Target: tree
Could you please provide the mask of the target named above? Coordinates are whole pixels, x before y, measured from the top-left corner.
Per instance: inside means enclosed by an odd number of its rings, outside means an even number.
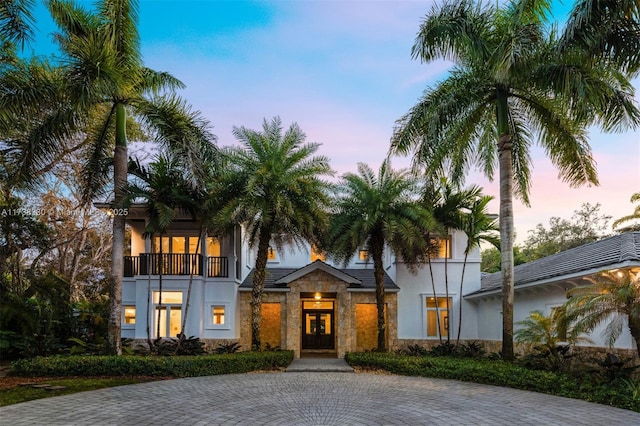
[[[515,338],[516,342],[531,344],[545,359],[549,366],[553,371],[557,371],[561,370],[567,357],[567,352],[572,345],[583,342],[588,343],[593,343],[590,339],[582,335],[583,331],[580,326],[567,318],[565,307],[560,307],[552,310],[550,315],[545,315],[542,311],[536,310],[531,312],[528,318],[517,323],[519,327],[515,334]]]
[[[597,122],[607,130],[622,128],[629,124],[637,125],[640,115],[633,101],[633,88],[625,77],[607,64],[587,61],[587,53],[572,50],[564,54],[559,53],[556,32],[545,33],[549,2],[526,0],[512,1],[500,8],[477,4],[469,0],[444,2],[432,9],[421,26],[412,51],[413,57],[428,62],[439,58],[453,61],[455,65],[448,78],[426,92],[417,104],[397,122],[391,142],[391,153],[406,154],[413,152],[414,165],[423,166],[427,175],[449,175],[454,182],[460,181],[469,167],[480,166],[486,175],[492,179],[497,162],[500,178],[500,226],[503,314],[503,357],[513,360],[513,190],[527,205],[530,182],[530,163],[529,148],[535,141],[544,148],[565,181],[573,185],[598,184],[595,166],[585,134],[585,125]]]
[[[194,189],[186,177],[188,173],[185,167],[177,157],[166,153],[159,155],[147,168],[138,162],[131,161],[128,172],[136,178],[136,182],[129,184],[125,187],[126,195],[125,207],[136,200],[145,200],[145,206],[147,221],[143,237],[152,239],[156,235],[162,237],[175,217],[177,211],[188,212],[195,219],[197,206],[193,196]],[[162,256],[162,243],[160,241],[158,265],[159,284],[158,309],[162,311],[162,301],[163,283],[162,279],[164,262]],[[156,338],[160,339],[161,315],[157,314]]]
[[[593,205],[585,202],[579,210],[575,210],[571,220],[562,219],[558,217],[551,217],[548,230],[541,224],[537,225],[535,229],[531,230],[522,250],[527,262],[542,258],[566,250],[605,238],[611,216],[600,213],[600,202]]]
[[[481,241],[487,242],[499,249],[500,245],[499,239],[495,236],[495,232],[500,231],[496,224],[497,218],[489,214],[487,210],[488,203],[493,200],[493,196],[482,196],[479,192],[468,211],[463,213],[461,218],[460,229],[465,233],[467,240],[465,248],[463,265],[460,282],[459,297],[459,316],[457,338],[457,343],[459,343],[462,325],[462,297],[465,272],[469,253],[475,248],[480,246]]]
[[[416,183],[409,175],[407,171],[395,171],[391,168],[389,160],[385,160],[382,164],[377,176],[369,166],[362,163],[358,164],[358,174],[347,173],[342,178],[333,209],[326,243],[329,254],[347,264],[361,246],[366,248],[373,262],[376,287],[377,325],[378,331],[377,348],[380,352],[386,349],[385,325],[385,299],[383,253],[386,245],[396,254],[397,259],[404,262],[411,268],[416,268],[415,261],[428,256],[427,242],[423,236],[436,226],[428,210],[417,200],[418,190]]]
[[[612,347],[622,332],[625,322],[635,342],[638,354],[640,357],[640,275],[630,270],[608,271],[599,275],[593,280],[593,284],[585,287],[578,287],[569,292],[570,298],[566,305],[566,314],[568,319],[574,321],[584,332],[589,332],[599,325],[606,322],[605,333]]]
[[[34,5],[34,0],[12,0],[0,2],[0,43],[19,43],[24,47],[24,43],[30,41],[33,37],[33,31],[32,26],[34,21],[33,16],[31,11]]]
[[[634,210],[631,214],[619,218],[613,222],[612,227],[621,233],[625,232],[634,231],[640,231],[640,224],[638,221],[640,221],[640,192],[633,194],[630,199],[631,203],[638,203]],[[624,223],[630,222],[635,220],[636,222],[630,225],[620,228],[618,227]]]
[[[480,194],[481,189],[475,186],[464,189],[459,189],[447,179],[442,178],[438,185],[431,185],[427,184],[423,199],[426,208],[430,209],[434,218],[440,227],[440,232],[447,235],[450,229],[458,230],[462,228],[462,210],[471,208],[475,200]],[[451,249],[448,236],[447,237],[447,252],[444,258],[445,270],[445,303],[447,315],[450,315],[449,296],[448,264],[449,252]],[[450,329],[451,321],[447,321],[447,342],[449,342],[451,334]],[[436,307],[436,313],[439,323],[438,302],[434,286],[434,296]],[[432,272],[432,265],[429,256],[429,267]],[[431,272],[432,283],[433,285],[433,273]],[[437,244],[439,237],[435,238]],[[429,242],[432,238],[429,235]],[[440,327],[438,323],[438,331]]]
[[[612,62],[631,75],[636,75],[640,68],[640,3],[636,0],[577,0],[572,9],[560,45],[560,49],[569,49],[576,46],[589,52],[595,60]]]
[[[246,227],[246,237],[251,247],[258,247],[253,279],[251,302],[252,345],[255,349],[261,349],[261,308],[269,246],[273,243],[279,251],[286,244],[318,241],[328,222],[327,209],[329,198],[327,191],[328,185],[322,178],[333,174],[326,156],[313,156],[319,147],[318,143],[305,143],[306,136],[296,123],[292,124],[284,133],[280,118],[276,117],[269,122],[263,120],[262,132],[240,127],[233,127],[233,134],[240,143],[240,147],[227,149],[221,186],[227,188],[225,203],[214,221],[220,227],[242,225]]]
[[[9,81],[12,95],[5,98],[1,106],[9,118],[24,128],[22,132],[6,132],[12,137],[6,141],[13,153],[16,181],[29,181],[49,164],[55,162],[62,149],[61,140],[69,139],[80,131],[86,132],[87,149],[84,172],[85,200],[89,202],[107,188],[109,170],[114,170],[111,185],[114,212],[121,212],[127,175],[127,114],[133,114],[147,128],[156,141],[177,152],[191,164],[196,173],[203,170],[202,163],[207,160],[200,154],[207,149],[214,156],[213,136],[207,130],[208,123],[176,96],[167,92],[183,87],[182,83],[170,75],[144,67],[140,55],[139,36],[136,28],[137,14],[137,0],[103,0],[97,3],[95,13],[89,12],[70,1],[50,0],[47,5],[60,30],[55,36],[63,56],[62,67],[46,73],[33,69],[28,79],[17,73]],[[109,345],[113,353],[121,354],[120,332],[121,328],[123,258],[125,219],[124,215],[116,214],[113,219],[113,237],[110,294]],[[11,121],[0,118],[0,129],[10,128]],[[40,120],[25,120],[18,117],[31,117],[34,110]]]

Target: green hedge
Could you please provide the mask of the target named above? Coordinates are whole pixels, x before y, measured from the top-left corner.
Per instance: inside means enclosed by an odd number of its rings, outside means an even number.
[[[237,373],[286,367],[290,364],[293,358],[293,351],[278,351],[274,352],[244,352],[233,354],[169,357],[143,356],[64,356],[40,357],[15,361],[12,365],[12,371],[14,375],[27,377],[46,376],[52,377],[73,376],[160,376],[189,377]]]
[[[501,361],[494,361],[486,359],[469,359],[425,356],[421,357],[409,356],[386,353],[348,353],[345,357],[349,365],[382,369],[397,374],[459,380],[515,388],[573,398],[614,406],[640,412],[640,399],[637,393],[640,386],[637,381],[619,381],[611,383],[596,383],[546,371],[533,370]]]

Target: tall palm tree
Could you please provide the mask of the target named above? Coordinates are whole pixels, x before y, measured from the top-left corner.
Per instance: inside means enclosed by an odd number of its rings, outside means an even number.
[[[0,2],[0,42],[18,43],[22,46],[33,38],[33,30],[32,26],[34,22],[32,11],[34,4],[34,0],[9,0]]]
[[[50,84],[35,78],[29,87],[20,86],[14,95],[5,100],[3,107],[17,116],[36,107],[40,100],[45,106],[42,119],[32,122],[26,133],[6,142],[15,150],[16,176],[25,182],[35,176],[34,172],[55,161],[62,148],[61,140],[69,139],[81,130],[86,132],[85,198],[89,201],[112,182],[114,212],[121,212],[127,173],[127,115],[131,114],[147,128],[155,140],[178,153],[192,164],[191,168],[198,173],[202,171],[203,150],[215,155],[211,141],[215,138],[207,130],[208,123],[171,92],[184,86],[179,80],[166,73],[153,71],[143,65],[140,53],[140,41],[136,26],[138,1],[134,0],[103,0],[97,3],[95,12],[87,11],[72,1],[50,0],[47,5],[60,31],[56,36],[63,59],[59,77]],[[113,219],[113,242],[110,290],[109,345],[113,353],[120,354],[123,261],[125,217],[116,213]],[[110,169],[114,170],[112,179],[107,179]]]
[[[629,270],[623,271],[612,271],[603,273],[594,279],[592,284],[586,287],[580,287],[573,289],[570,293],[570,298],[565,305],[567,318],[571,321],[576,321],[576,326],[587,333],[599,325],[606,322],[605,332],[611,345],[613,345],[622,332],[624,325],[626,324],[635,342],[638,354],[640,357],[640,275]]]
[[[143,236],[152,239],[157,235],[162,239],[168,227],[173,221],[177,211],[183,211],[188,213],[195,219],[197,205],[192,195],[195,191],[186,177],[188,172],[177,156],[165,153],[160,155],[147,167],[142,165],[137,161],[130,161],[129,172],[136,179],[125,186],[125,205],[144,199],[146,214],[148,219]],[[159,291],[158,310],[162,310],[163,274],[163,245],[161,241],[159,245],[158,276]],[[160,338],[161,316],[157,314],[156,338]]]
[[[612,227],[619,232],[638,231],[640,230],[640,224],[634,224],[627,226],[623,228],[617,229],[621,224],[632,221],[640,221],[640,192],[632,194],[630,201],[633,203],[638,203],[633,212],[633,213],[624,216],[619,218],[613,222]]]
[[[460,230],[465,233],[467,240],[464,252],[464,258],[460,281],[459,296],[459,311],[458,328],[456,341],[459,343],[462,325],[462,297],[465,273],[469,254],[474,248],[479,247],[481,242],[487,242],[499,249],[500,245],[499,240],[494,233],[499,231],[497,224],[497,218],[489,214],[487,210],[488,204],[495,197],[478,194],[468,211],[462,213]]]
[[[611,61],[630,75],[636,75],[640,69],[640,0],[576,0],[570,13],[565,31],[563,33],[560,45],[560,49],[569,49],[576,47],[587,51],[597,61]]]
[[[440,226],[440,232],[447,235],[446,246],[446,252],[444,257],[445,287],[445,306],[448,317],[450,314],[450,305],[448,273],[448,260],[451,249],[450,240],[448,236],[449,231],[462,228],[462,213],[463,209],[469,209],[473,206],[474,199],[480,195],[481,188],[474,186],[464,189],[460,189],[446,178],[441,178],[437,184],[433,186],[427,185],[423,198],[426,207],[431,209],[433,217]],[[450,329],[451,320],[446,322],[447,342],[449,342],[451,334]],[[437,297],[434,291],[434,298],[438,306]],[[429,265],[431,269],[431,261]]]
[[[358,174],[347,173],[342,177],[334,207],[326,242],[328,253],[347,264],[360,247],[366,247],[373,262],[376,287],[377,325],[378,331],[377,348],[380,352],[386,349],[385,323],[385,299],[383,253],[385,246],[389,246],[399,260],[406,262],[409,268],[416,268],[415,262],[427,256],[427,241],[422,237],[435,225],[428,210],[418,200],[418,189],[417,184],[407,171],[393,171],[388,159],[382,163],[377,176],[369,166],[362,163],[358,164]]]
[[[329,198],[327,191],[328,185],[322,178],[333,174],[326,156],[313,156],[319,147],[318,143],[305,143],[306,136],[296,123],[292,124],[284,133],[280,117],[275,117],[269,122],[263,121],[262,132],[240,127],[233,127],[233,134],[242,146],[227,149],[222,186],[228,189],[226,193],[230,196],[216,217],[217,226],[232,225],[245,225],[247,233],[247,239],[251,247],[258,247],[254,273],[251,300],[252,348],[261,349],[261,308],[268,253],[271,241],[279,251],[287,244],[298,243],[305,241],[316,242],[328,224],[327,209]]]
[[[585,133],[585,124],[598,123],[608,131],[638,124],[640,114],[633,101],[633,88],[625,77],[607,64],[584,62],[584,55],[558,53],[555,32],[546,33],[546,17],[549,12],[549,2],[544,0],[514,0],[499,8],[475,3],[471,0],[444,1],[432,9],[423,22],[412,50],[413,57],[428,62],[439,58],[453,61],[455,65],[448,78],[426,92],[416,105],[398,121],[391,142],[391,153],[413,154],[414,165],[423,165],[428,175],[449,175],[452,180],[459,181],[470,167],[478,166],[492,179],[497,163],[500,177],[500,226],[503,314],[503,339],[502,352],[505,359],[513,360],[513,191],[525,204],[529,204],[530,170],[529,148],[535,141],[543,147],[565,181],[575,186],[587,183],[598,184],[595,165]],[[589,95],[577,98],[578,93]]]

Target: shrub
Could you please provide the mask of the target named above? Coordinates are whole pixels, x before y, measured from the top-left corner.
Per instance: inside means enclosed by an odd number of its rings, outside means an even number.
[[[234,354],[171,357],[111,356],[64,356],[40,357],[15,361],[12,365],[13,374],[26,377],[47,376],[53,377],[66,376],[162,376],[187,377],[236,373],[242,373],[258,370],[267,370],[285,367],[293,360],[293,351],[279,351],[277,352],[245,352]]]
[[[224,343],[220,343],[217,348],[216,347],[215,353],[220,354],[230,353],[234,353],[238,352],[241,347],[241,345],[237,342],[226,342]]]
[[[640,400],[634,396],[637,391],[637,381],[629,380],[619,380],[609,384],[593,382],[589,376],[583,380],[562,374],[546,371],[531,370],[514,364],[486,359],[477,359],[427,356],[423,357],[412,357],[394,354],[370,353],[347,353],[345,358],[350,365],[382,369],[397,374],[459,380],[514,388],[586,400],[633,410],[640,411]]]
[[[409,345],[402,349],[399,349],[397,352],[404,355],[411,356],[424,356],[428,354],[430,352],[425,348],[423,347],[418,344],[412,344],[414,345]]]

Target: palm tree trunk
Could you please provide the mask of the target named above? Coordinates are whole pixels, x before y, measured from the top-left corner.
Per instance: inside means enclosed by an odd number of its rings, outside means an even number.
[[[120,211],[124,197],[124,189],[127,178],[127,167],[126,122],[126,112],[123,104],[119,104],[116,108],[116,143],[114,151],[114,204],[112,255],[112,260],[109,295],[110,305],[110,313],[108,325],[108,339],[109,351],[114,355],[122,355],[121,340],[122,301],[123,267],[125,228],[125,217]]]
[[[631,334],[635,342],[638,355],[640,358],[640,320],[636,317],[635,319],[632,315],[628,315],[628,326]]]
[[[269,245],[271,234],[270,230],[263,229],[260,233],[255,271],[254,270],[251,302],[252,340],[252,350],[261,350],[261,339],[260,335],[261,327],[261,309],[264,284],[266,277],[266,268]]]
[[[159,256],[158,255],[159,261],[158,263],[159,267],[158,273],[159,279],[158,296],[157,317],[157,323],[156,340],[158,340],[162,337],[160,336],[161,322],[162,302],[163,290],[163,247],[162,240],[163,234],[161,231],[160,235]]]
[[[386,341],[385,330],[386,326],[385,321],[385,299],[384,276],[384,270],[382,258],[383,257],[384,241],[381,236],[372,236],[371,247],[374,266],[374,272],[376,284],[376,296],[377,318],[378,337],[377,340],[377,351],[382,352],[386,351]]]
[[[514,278],[513,273],[514,266],[513,255],[513,191],[512,187],[513,183],[512,151],[507,95],[504,91],[498,89],[497,106],[497,120],[499,135],[498,146],[500,178],[500,223],[502,287],[503,329],[502,355],[505,360],[510,361],[514,359],[513,331]]]
[[[447,339],[447,343],[450,343],[450,323],[451,325],[450,311],[448,277],[448,259],[449,241],[448,238],[446,244],[445,259],[445,298],[446,296],[445,302],[447,319],[446,324]]]
[[[459,301],[459,309],[458,328],[456,341],[456,345],[458,345],[460,340],[461,331],[462,317],[462,295],[464,279],[465,271],[467,263],[468,256],[468,252],[465,252],[465,256],[464,258],[460,284],[459,295],[458,299]]]
[[[190,275],[187,294],[184,315],[182,321],[180,334],[178,342],[175,350],[175,354],[177,354],[185,338],[185,331],[189,309],[190,303],[190,299],[192,288],[194,273],[194,266],[192,262],[190,269]],[[203,254],[200,246],[201,246],[202,237],[204,232],[204,228],[202,225],[199,232],[196,248],[201,253],[196,253],[196,255],[200,255],[202,260],[201,265],[203,265],[206,258],[206,254]]]
[[[436,317],[436,322],[437,328],[436,333],[438,337],[441,345],[442,343],[441,328],[439,308],[438,299],[435,284],[433,272],[433,268],[431,260],[431,252],[428,252],[427,258],[429,269],[433,294],[434,298]],[[429,244],[431,244],[431,240],[430,235],[426,235],[429,240]],[[427,307],[423,307],[424,310]]]

